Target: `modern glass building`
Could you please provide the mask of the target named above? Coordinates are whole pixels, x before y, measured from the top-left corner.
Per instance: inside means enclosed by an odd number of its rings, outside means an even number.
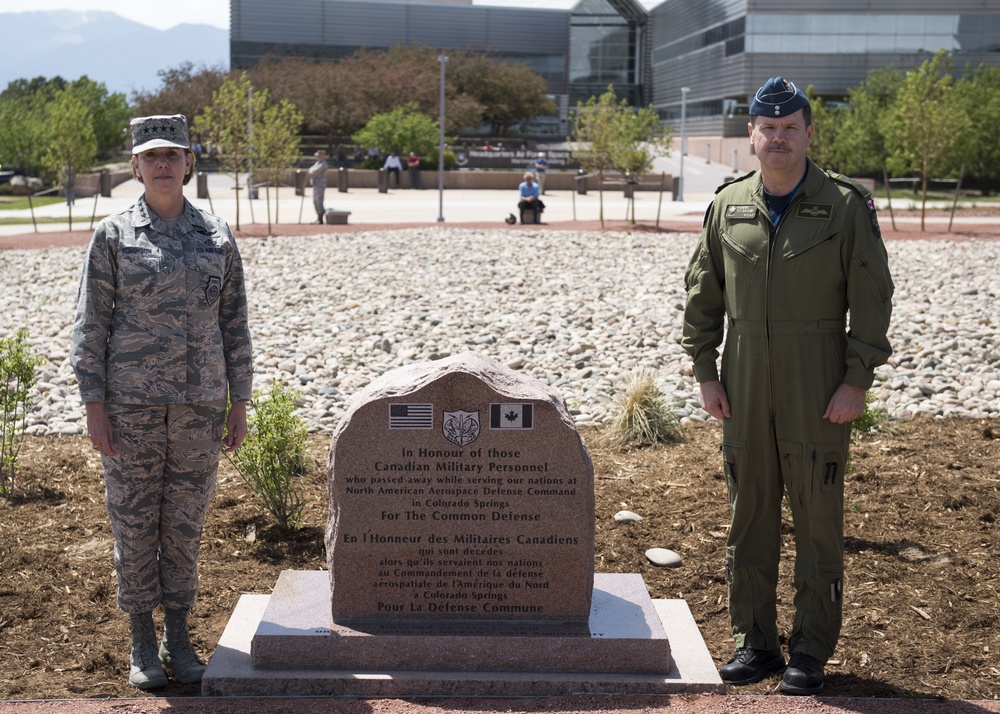
[[[635,0],[581,0],[569,14],[569,102],[571,106],[605,92],[610,84],[615,87],[617,95],[636,105],[648,104],[648,15],[642,6]]]
[[[487,51],[505,59],[522,62],[546,79],[552,95],[564,95],[567,91],[566,70],[569,30],[566,11],[556,10],[472,6],[471,0],[422,2],[410,0],[231,0],[231,67],[247,68],[266,56],[295,56],[322,59],[340,59],[362,48],[388,49],[398,45],[422,45],[441,50],[468,50]]]
[[[844,0],[835,4],[813,0],[666,0],[650,12],[651,43],[652,102],[664,120],[676,125],[681,114],[681,87],[689,87],[686,103],[686,125],[691,134],[746,135],[746,107],[755,90],[771,76],[781,75],[804,89],[811,84],[820,97],[839,100],[872,69],[893,66],[905,70],[928,60],[942,47],[953,54],[954,72],[959,76],[968,65],[1000,64],[1000,2],[980,0],[882,0],[876,3],[865,0]]]
[[[266,55],[291,55],[335,60],[361,49],[417,44],[442,50],[461,49],[487,51],[506,59],[524,62],[546,79],[550,93],[558,102],[562,127],[570,108],[613,85],[618,95],[638,105],[653,104],[665,122],[676,125],[681,113],[681,87],[690,88],[685,103],[687,130],[691,135],[745,136],[747,103],[758,87],[771,76],[782,75],[804,88],[811,85],[821,97],[840,99],[872,69],[891,66],[906,70],[932,57],[939,48],[953,53],[956,75],[968,65],[1000,64],[1000,0],[842,0],[835,4],[813,0],[665,0],[649,12],[636,0],[579,0],[569,11],[545,9],[544,0],[531,9],[472,5],[471,0],[231,0],[231,66],[247,68]]]
[[[542,1],[537,9],[475,6],[468,0],[231,0],[231,67],[247,68],[266,56],[294,56],[336,60],[363,48],[387,49],[399,45],[422,45],[445,51],[461,49],[487,51],[507,60],[522,62],[543,77],[559,108],[560,132],[565,136],[565,121],[570,107],[614,85],[617,94],[637,104],[649,104],[647,14],[637,0],[581,0],[573,10],[546,10]]]

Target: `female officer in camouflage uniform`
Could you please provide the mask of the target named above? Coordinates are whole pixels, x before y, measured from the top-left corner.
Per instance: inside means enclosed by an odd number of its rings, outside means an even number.
[[[94,232],[83,267],[70,356],[86,407],[88,432],[94,448],[102,454],[107,506],[115,541],[114,556],[119,589],[118,604],[131,618],[130,684],[142,689],[161,687],[168,682],[162,665],[168,665],[178,683],[200,682],[205,666],[195,654],[188,637],[187,616],[195,601],[198,586],[197,561],[206,508],[214,490],[224,429],[227,452],[239,447],[246,433],[246,402],[251,398],[252,362],[243,271],[238,249],[226,223],[192,206],[182,194],[195,169],[184,115],[141,117],[131,121],[133,175],[146,189],[134,206],[102,221]],[[164,637],[158,651],[151,611],[161,602],[164,607]],[[227,395],[233,403],[227,417]]]

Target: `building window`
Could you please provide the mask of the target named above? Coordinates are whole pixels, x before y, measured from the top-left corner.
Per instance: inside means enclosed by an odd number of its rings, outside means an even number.
[[[611,84],[617,95],[634,103],[642,102],[642,90],[638,72],[642,62],[640,44],[640,37],[646,16],[636,4],[637,12],[633,14],[626,11],[630,3],[619,0],[585,0],[578,4],[570,16],[569,67],[570,103],[584,102],[592,96],[603,94]]]

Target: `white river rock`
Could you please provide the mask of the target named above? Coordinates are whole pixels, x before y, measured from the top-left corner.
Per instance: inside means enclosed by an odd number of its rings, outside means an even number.
[[[651,367],[686,425],[710,418],[698,405],[698,388],[680,344],[685,267],[695,244],[696,235],[541,231],[530,233],[433,227],[348,234],[242,240],[240,246],[247,274],[257,391],[277,379],[302,392],[299,413],[311,431],[332,432],[354,393],[384,371],[473,349],[559,388],[578,424],[605,424],[623,380],[634,370]],[[878,372],[872,396],[894,418],[924,415],[993,418],[1000,416],[1000,241],[893,241],[887,244],[896,290],[890,338],[896,353]],[[80,434],[86,425],[68,355],[83,248],[0,251],[0,336],[27,327],[32,350],[46,358],[36,390],[38,401],[28,423],[31,434]]]

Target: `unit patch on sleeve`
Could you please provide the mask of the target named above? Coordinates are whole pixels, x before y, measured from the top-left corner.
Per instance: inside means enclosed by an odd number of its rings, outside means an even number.
[[[873,199],[869,198],[866,202],[866,206],[868,210],[871,225],[873,233],[880,239],[882,238],[877,216],[877,212],[875,203]]]

